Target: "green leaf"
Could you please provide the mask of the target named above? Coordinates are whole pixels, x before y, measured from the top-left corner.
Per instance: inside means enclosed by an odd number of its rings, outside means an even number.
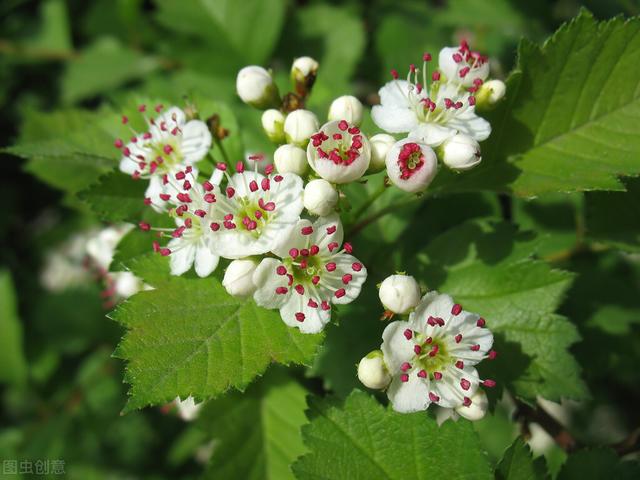
[[[159,65],[157,60],[139,53],[124,46],[114,38],[104,37],[97,40],[83,51],[78,58],[69,62],[62,78],[62,97],[64,103],[73,103],[111,90],[127,82],[141,77],[155,70]]]
[[[543,480],[548,477],[544,458],[540,457],[535,460],[532,459],[532,455],[529,448],[519,436],[515,441],[505,452],[503,457],[496,469],[496,480]]]
[[[532,259],[531,255],[536,251],[539,241],[532,232],[519,232],[507,224],[493,225],[477,222],[464,224],[445,233],[434,240],[428,247],[418,254],[418,260],[423,266],[420,276],[430,287],[449,294],[468,310],[483,315],[496,338],[495,349],[502,352],[494,362],[482,362],[480,369],[493,375],[502,383],[510,384],[519,398],[534,399],[538,394],[554,401],[562,397],[583,398],[587,391],[580,377],[580,369],[567,349],[580,338],[574,326],[563,317],[555,313],[573,279],[572,273],[551,268],[544,262]]]
[[[436,421],[423,413],[401,414],[386,409],[370,396],[360,391],[354,391],[340,407],[317,401],[311,403],[310,424],[302,428],[304,442],[311,451],[296,462],[292,467],[297,479],[417,479],[445,478],[450,479],[493,479],[486,457],[481,448],[471,423],[463,420],[458,422],[448,421],[438,428]]]
[[[78,193],[78,197],[89,204],[92,210],[103,220],[112,222],[125,221],[137,221],[148,208],[144,203],[144,193],[147,187],[147,181],[136,181],[119,171],[114,171],[98,179],[97,183]]]
[[[197,424],[210,433],[216,443],[216,447],[203,478],[220,479],[264,479],[285,480],[294,478],[289,465],[298,457],[307,451],[302,442],[300,427],[306,423],[305,411],[306,407],[306,390],[298,383],[279,370],[271,370],[266,376],[242,394],[233,392],[221,398],[208,402],[200,413]]]
[[[131,385],[130,397],[126,410],[168,402],[177,396],[184,397],[191,395],[199,399],[214,397],[233,387],[241,391],[273,362],[284,364],[304,364],[310,362],[323,335],[305,335],[283,324],[278,312],[257,307],[253,301],[229,296],[217,279],[210,277],[205,279],[169,276],[167,259],[154,255],[137,257],[130,262],[132,271],[153,286],[156,290],[140,292],[118,307],[111,316],[128,329],[115,354],[128,362],[125,378]]]
[[[26,380],[27,374],[27,365],[23,350],[23,341],[22,326],[18,316],[15,291],[11,277],[9,272],[5,270],[0,270],[0,331],[2,331],[2,335],[0,335],[0,364],[2,367],[0,370],[0,381],[10,383],[21,384]]]
[[[41,27],[38,33],[31,38],[27,44],[31,47],[37,47],[59,53],[71,52],[72,48],[71,35],[69,21],[64,0],[49,0],[42,3],[40,9],[41,23]]]
[[[507,98],[497,110],[487,115],[493,126],[492,135],[483,147],[484,162],[479,168],[460,176],[448,173],[435,180],[434,187],[459,190],[489,188],[528,197],[550,192],[567,192],[591,190],[625,190],[618,176],[640,174],[640,139],[634,126],[640,117],[640,70],[636,67],[640,59],[640,17],[626,21],[620,17],[600,23],[584,9],[578,17],[563,26],[541,46],[523,40],[519,47],[518,65],[507,81]]]
[[[586,194],[586,210],[587,232],[588,237],[596,241],[617,247],[626,251],[640,251],[640,178],[625,179],[624,184],[628,192],[592,192]]]
[[[635,461],[621,461],[614,451],[606,448],[593,449],[583,450],[570,455],[567,461],[562,468],[557,478],[559,480],[600,480],[605,478],[609,478],[617,480],[630,480],[640,478],[640,464]]]

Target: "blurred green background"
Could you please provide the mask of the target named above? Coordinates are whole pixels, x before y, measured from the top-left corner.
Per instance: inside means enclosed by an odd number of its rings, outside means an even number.
[[[41,276],[50,252],[61,247],[73,231],[90,229],[97,221],[70,195],[76,188],[65,183],[64,173],[47,169],[46,154],[55,154],[56,134],[68,127],[48,112],[58,109],[114,109],[131,104],[137,91],[146,98],[162,98],[178,102],[199,94],[228,104],[242,126],[243,152],[271,151],[260,128],[259,113],[246,107],[235,96],[235,74],[247,63],[273,67],[278,82],[285,84],[292,59],[307,54],[321,61],[320,72],[309,107],[324,116],[332,98],[349,92],[372,104],[391,67],[403,71],[426,51],[435,52],[466,37],[475,48],[490,55],[495,76],[503,79],[514,65],[517,43],[523,36],[539,43],[584,5],[602,20],[621,13],[630,16],[640,13],[640,4],[633,0],[537,0],[325,1],[233,0],[48,0],[44,1],[2,0],[0,10],[0,147],[46,135],[52,146],[38,162],[29,162],[1,153],[0,278],[0,459],[64,459],[67,478],[197,478],[203,470],[208,434],[179,419],[171,409],[151,409],[119,416],[126,399],[121,362],[110,358],[121,333],[119,326],[106,318],[99,282],[86,281],[62,290],[46,289]],[[517,200],[510,206],[519,223],[551,234],[542,251],[552,258],[574,241],[581,198],[564,196],[544,199],[535,206]],[[600,413],[613,429],[602,432],[586,429],[583,438],[615,442],[615,423],[622,418],[637,418],[635,375],[622,365],[622,375],[603,404],[613,403],[623,414],[617,416],[606,409]],[[500,202],[494,197],[461,197],[447,204],[449,216],[441,219],[440,229],[477,215],[500,215]],[[490,456],[497,458],[515,433],[504,412],[499,412],[477,425]],[[577,259],[569,268],[589,273],[596,263],[615,277],[637,282],[638,274],[615,256]],[[606,381],[607,369],[597,368],[584,372],[593,386]],[[582,336],[601,338],[599,331],[581,326]],[[574,289],[588,296],[590,284],[577,282]],[[590,358],[588,346],[578,346],[579,359]],[[567,305],[574,318],[585,305]],[[615,297],[610,304],[625,309]]]

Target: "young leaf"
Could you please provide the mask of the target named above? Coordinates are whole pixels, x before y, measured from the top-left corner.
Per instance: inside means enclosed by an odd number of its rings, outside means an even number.
[[[304,442],[312,452],[299,459],[292,467],[297,478],[302,480],[323,478],[358,479],[431,479],[436,478],[459,479],[472,478],[480,480],[493,478],[486,457],[470,422],[463,420],[457,422],[447,421],[439,428],[435,420],[424,413],[400,414],[385,408],[369,395],[356,390],[345,401],[343,406],[332,406],[325,402],[313,401],[310,406],[310,424],[302,428]]]
[[[271,362],[286,364],[304,364],[311,360],[323,335],[305,335],[285,325],[277,312],[257,307],[253,301],[229,296],[216,278],[171,277],[168,273],[168,266],[165,258],[155,255],[139,257],[131,261],[132,271],[156,289],[136,294],[117,308],[112,317],[126,327],[127,331],[115,354],[128,362],[125,380],[131,384],[130,397],[126,410],[168,402],[177,396],[184,397],[191,395],[199,399],[213,398],[232,387],[242,391],[256,376],[262,375]]]
[[[306,390],[280,370],[271,370],[266,376],[243,393],[232,392],[219,399],[208,402],[201,412],[197,422],[199,426],[210,433],[217,445],[203,478],[221,479],[262,479],[285,480],[294,478],[289,465],[299,456],[307,451],[302,442],[300,427],[305,424]]]
[[[531,452],[529,448],[519,436],[515,441],[505,452],[503,457],[497,467],[496,472],[496,480],[543,480],[548,477],[545,462],[542,456],[533,461]]]
[[[579,365],[566,349],[580,338],[575,327],[563,317],[555,313],[574,276],[569,272],[551,269],[546,263],[530,258],[539,243],[532,233],[518,232],[507,224],[492,225],[477,222],[464,224],[441,235],[417,256],[423,267],[420,276],[430,287],[449,294],[468,310],[483,315],[496,338],[495,348],[500,353],[496,361],[483,363],[480,368],[494,368],[499,381],[510,383],[518,396],[529,399],[539,395],[552,400],[562,397],[583,398],[587,393],[581,379]]]
[[[4,270],[0,270],[0,331],[2,331],[2,335],[0,335],[0,364],[2,367],[0,370],[0,381],[19,384],[25,380],[27,375],[27,365],[24,355],[22,341],[23,343],[22,327],[18,315],[14,288],[9,271]]]

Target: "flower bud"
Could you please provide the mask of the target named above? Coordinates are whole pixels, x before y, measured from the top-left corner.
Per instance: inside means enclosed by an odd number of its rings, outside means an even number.
[[[274,161],[276,168],[279,173],[294,173],[300,176],[304,175],[308,169],[308,164],[305,150],[295,145],[286,144],[279,147],[274,153]]]
[[[456,413],[465,418],[471,421],[476,421],[482,419],[486,414],[488,407],[488,400],[486,394],[482,389],[478,389],[471,397],[471,404],[467,406],[462,405],[455,408]]]
[[[423,191],[427,188],[437,173],[437,159],[434,150],[426,144],[409,138],[406,138],[395,143],[389,151],[385,160],[388,175],[390,180],[399,188],[408,192],[415,193]]]
[[[110,273],[113,280],[113,285],[116,295],[121,298],[128,298],[141,290],[143,286],[142,281],[132,273],[128,271],[123,271],[121,272],[116,272]]]
[[[307,155],[310,166],[319,176],[332,183],[343,184],[359,179],[366,171],[369,166],[371,154],[370,143],[366,136],[362,134],[358,127],[349,124],[344,120],[331,121],[323,125],[318,132],[313,135],[307,147]]]
[[[304,193],[304,206],[310,214],[321,216],[328,216],[334,209],[338,200],[338,193],[330,183],[323,179],[316,179],[311,181],[305,186]]]
[[[361,359],[358,366],[358,379],[367,387],[373,389],[383,389],[387,387],[391,381],[391,377],[384,362],[384,358],[383,354],[379,349],[371,352]]]
[[[466,46],[466,52],[462,46],[460,47],[445,47],[440,51],[438,61],[440,70],[445,76],[447,81],[467,87],[474,85],[474,81],[479,79],[483,81],[488,77],[490,69],[489,63],[486,58],[481,56],[475,52],[470,52]]]
[[[283,113],[275,109],[267,109],[262,115],[261,120],[262,126],[270,141],[277,143],[281,143],[285,141],[284,128],[285,117]]]
[[[489,110],[494,107],[504,96],[506,92],[506,84],[500,80],[494,79],[486,82],[481,85],[476,95],[476,108],[479,110]]]
[[[467,170],[472,168],[481,162],[480,144],[474,139],[467,134],[458,133],[444,142],[438,149],[439,155],[444,164],[453,169],[458,170]]]
[[[270,73],[262,67],[256,66],[248,66],[241,69],[237,75],[236,84],[236,90],[242,101],[256,108],[263,109],[275,106],[279,103],[279,95],[277,87]]]
[[[314,134],[318,129],[319,124],[317,118],[314,113],[307,110],[300,109],[292,112],[287,115],[284,125],[284,130],[287,142],[295,144],[301,147],[305,147],[309,140],[310,136]]]
[[[387,155],[392,146],[396,143],[396,139],[391,135],[382,133],[384,134],[377,134],[370,138],[371,150],[371,159],[369,169],[370,173],[375,173],[384,169]]]
[[[253,273],[257,267],[257,263],[251,259],[233,260],[226,269],[222,284],[230,295],[234,296],[243,297],[249,296],[255,291],[256,287],[252,279]]]
[[[363,118],[363,105],[355,96],[346,95],[338,98],[333,101],[329,109],[328,120],[345,120],[350,124],[357,126],[360,126]]]
[[[195,403],[195,400],[191,395],[184,400],[182,400],[178,397],[174,400],[178,411],[178,415],[185,421],[189,422],[195,420],[198,416],[201,409],[203,405],[202,403],[198,404]]]
[[[379,297],[381,302],[386,309],[397,314],[406,314],[420,302],[421,296],[420,288],[416,280],[411,276],[400,274],[388,276],[381,284],[379,291]]]
[[[315,59],[307,56],[303,56],[294,60],[291,70],[291,79],[297,94],[304,98],[308,96],[312,88],[316,78],[319,65]]]

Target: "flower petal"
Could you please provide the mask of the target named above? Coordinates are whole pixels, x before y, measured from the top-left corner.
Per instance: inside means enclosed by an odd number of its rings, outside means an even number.
[[[420,140],[432,147],[438,146],[448,139],[456,134],[456,130],[452,128],[449,128],[450,122],[445,126],[432,123],[421,123],[411,130],[409,134],[409,138]]]
[[[411,326],[409,322],[401,321],[396,321],[389,324],[384,330],[382,336],[383,342],[381,347],[385,360],[390,372],[394,374],[398,371],[403,363],[407,362],[413,358],[415,354],[414,349],[414,342],[406,338],[404,333],[407,329],[411,330]]]
[[[419,124],[418,119],[415,112],[408,107],[389,107],[381,105],[377,105],[372,108],[371,114],[374,123],[383,130],[389,133],[402,133],[409,132]]]
[[[196,250],[195,246],[191,243],[186,242],[181,239],[174,239],[169,242],[168,247],[171,251],[170,260],[170,266],[171,274],[177,276],[181,275],[190,269],[194,261]]]
[[[200,242],[196,249],[194,264],[195,264],[195,270],[198,276],[204,278],[211,274],[216,268],[219,262],[220,257],[212,252],[204,238],[199,241]]]
[[[318,246],[321,252],[325,251],[330,243],[337,243],[339,247],[342,245],[344,236],[344,230],[338,214],[332,214],[325,217],[320,217],[313,223],[313,232],[311,236],[311,244]]]
[[[474,109],[469,109],[458,116],[450,120],[447,125],[462,133],[464,133],[470,136],[479,142],[488,138],[491,133],[491,124],[483,118],[475,114]]]
[[[299,328],[301,332],[310,334],[319,333],[330,320],[331,314],[330,310],[325,311],[319,307],[310,307],[308,303],[310,298],[308,295],[299,295],[296,293],[292,293],[285,304],[280,309],[280,313],[283,320],[288,326]],[[317,304],[320,303],[319,299],[315,299]]]
[[[311,236],[309,235],[302,235],[301,230],[312,226],[312,222],[306,219],[302,219],[297,222],[289,235],[277,247],[272,250],[272,252],[282,258],[286,258],[290,256],[289,251],[293,248],[299,249],[308,248]]]
[[[351,255],[345,254],[341,254],[333,257],[333,262],[336,263],[336,269],[333,273],[339,278],[333,285],[345,290],[345,295],[338,298],[334,295],[332,298],[332,303],[337,304],[348,304],[355,300],[359,295],[363,284],[366,280],[367,276],[367,270],[358,259]],[[352,267],[354,263],[358,263],[362,265],[360,271],[355,271]],[[346,284],[344,281],[344,275],[351,275],[351,279]]]
[[[254,272],[252,279],[257,288],[254,293],[253,297],[257,305],[270,309],[280,308],[288,299],[291,294],[288,284],[288,277],[285,275],[277,275],[277,268],[284,265],[280,261],[272,258],[264,258]],[[287,288],[288,292],[285,294],[280,294],[276,293],[276,289],[280,287]]]
[[[204,122],[197,120],[190,120],[182,129],[182,135],[180,147],[180,152],[183,156],[186,163],[194,163],[205,157],[211,146],[212,136],[207,126]]]
[[[420,378],[414,373],[409,376],[408,381],[402,382],[399,375],[395,375],[387,392],[388,397],[392,404],[394,410],[401,413],[409,413],[426,410],[429,406],[431,402],[429,398],[429,380]]]

